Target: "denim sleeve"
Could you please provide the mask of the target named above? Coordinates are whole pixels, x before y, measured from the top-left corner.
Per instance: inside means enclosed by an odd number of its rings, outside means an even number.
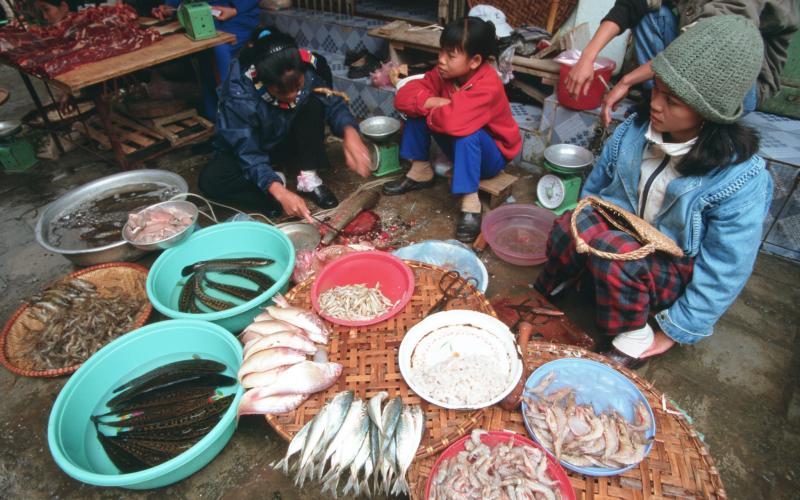
[[[703,217],[706,230],[695,259],[692,278],[683,295],[669,308],[656,314],[656,319],[662,330],[672,339],[683,344],[693,344],[712,334],[714,325],[735,300],[745,285],[752,271],[760,244],[763,224],[772,197],[772,180],[768,172],[763,169],[736,193],[718,205],[712,207],[704,214],[696,214],[697,218]],[[692,222],[699,226],[700,220]]]
[[[616,165],[617,151],[624,135],[630,127],[636,115],[633,115],[617,127],[612,136],[605,144],[598,159],[596,160],[592,169],[585,181],[581,191],[581,198],[589,196],[595,196],[611,183],[614,174],[613,170]]]
[[[358,130],[358,123],[350,110],[347,103],[340,96],[327,96],[319,94],[315,94],[312,98],[318,98],[322,103],[325,110],[325,119],[334,134],[339,137],[343,136],[344,131],[347,126],[351,126]]]
[[[257,185],[260,190],[265,191],[274,182],[281,182],[280,178],[272,169],[268,152],[260,146],[258,138],[259,123],[257,113],[239,109],[236,103],[231,104],[223,100],[220,104],[218,112],[216,132],[217,136],[228,145],[233,153],[237,158],[244,177]]]

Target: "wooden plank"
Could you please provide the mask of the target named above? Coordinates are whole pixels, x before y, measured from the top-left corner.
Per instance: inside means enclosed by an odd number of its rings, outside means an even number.
[[[67,91],[73,93],[92,85],[116,78],[175,59],[202,51],[219,45],[235,43],[236,39],[233,34],[219,31],[217,37],[205,40],[194,41],[182,34],[175,34],[166,36],[159,41],[135,51],[94,62],[82,65],[49,81]]]
[[[519,177],[503,172],[501,172],[493,178],[481,180],[479,185],[481,190],[490,194],[490,195],[497,196],[519,179]]]

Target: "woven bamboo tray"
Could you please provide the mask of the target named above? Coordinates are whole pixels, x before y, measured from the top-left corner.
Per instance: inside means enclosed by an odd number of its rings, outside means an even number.
[[[648,456],[638,467],[617,476],[607,477],[596,477],[584,476],[565,469],[569,477],[577,499],[592,499],[621,500],[657,498],[704,499],[723,499],[727,498],[720,476],[705,446],[689,423],[651,384],[628,369],[609,363],[604,357],[577,347],[531,341],[525,351],[525,362],[532,370],[549,361],[567,357],[581,357],[608,364],[624,374],[635,383],[649,401],[655,415],[657,431],[654,445]],[[527,435],[521,411],[507,412],[496,406],[485,411],[479,427],[488,430],[506,430]],[[412,500],[424,500],[426,483],[437,456],[431,456],[414,462],[408,474]]]
[[[501,10],[506,16],[507,22],[516,28],[525,24],[546,28],[552,4],[557,0],[469,0],[468,4],[470,8],[480,4],[491,5]],[[553,32],[557,31],[570,15],[578,3],[578,0],[559,0],[557,4]]]
[[[39,368],[27,357],[28,347],[32,341],[33,332],[41,327],[41,323],[29,314],[29,305],[27,302],[18,308],[8,321],[0,334],[0,362],[5,368],[18,375],[32,377],[55,377],[74,373],[82,363],[55,369],[47,369]],[[143,326],[151,314],[152,306],[147,298],[145,285],[148,269],[140,265],[129,263],[107,263],[80,270],[58,280],[48,286],[79,277],[95,285],[100,295],[105,297],[117,294],[121,290],[141,300],[143,304],[132,322],[126,328],[127,332]]]
[[[335,384],[327,390],[313,395],[296,411],[282,415],[268,415],[266,419],[284,439],[289,440],[337,393],[346,390],[354,390],[356,397],[368,398],[381,391],[387,391],[390,397],[401,396],[405,404],[420,404],[426,414],[426,431],[417,454],[417,460],[437,453],[474,427],[482,420],[484,410],[470,411],[450,410],[433,405],[419,398],[403,380],[397,361],[399,346],[406,332],[423,318],[426,312],[440,297],[439,280],[447,271],[441,267],[410,261],[405,261],[415,274],[415,291],[406,307],[394,317],[378,324],[354,328],[327,323],[333,329],[329,347],[329,360],[343,364],[343,372]],[[448,304],[447,309],[470,309],[496,316],[485,296],[468,284],[466,298],[453,300]],[[310,278],[289,291],[286,296],[288,301],[298,307],[311,308],[310,291],[314,278]]]

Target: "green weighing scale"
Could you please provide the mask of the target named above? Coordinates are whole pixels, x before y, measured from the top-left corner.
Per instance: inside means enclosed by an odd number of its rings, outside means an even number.
[[[185,29],[185,33],[187,37],[195,41],[213,38],[217,35],[212,12],[212,8],[207,2],[197,1],[183,1],[177,9],[177,18],[181,26]]]
[[[393,174],[401,171],[399,152],[399,145],[396,140],[396,136],[401,127],[401,121],[395,118],[384,116],[375,116],[364,120],[359,124],[360,133],[372,142],[371,155],[371,166],[374,177],[381,177]]]
[[[5,172],[23,172],[38,162],[32,145],[25,139],[16,137],[22,126],[20,120],[0,121],[0,164]]]
[[[579,146],[568,144],[556,144],[547,148],[544,153],[544,166],[551,172],[541,177],[536,187],[537,199],[536,204],[551,211],[560,216],[565,212],[574,209],[579,199],[582,181],[582,172],[593,163],[594,157],[588,149]]]

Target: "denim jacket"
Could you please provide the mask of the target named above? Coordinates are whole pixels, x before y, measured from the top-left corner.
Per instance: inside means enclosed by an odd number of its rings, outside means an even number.
[[[305,73],[305,83],[294,108],[284,109],[267,103],[260,95],[253,82],[244,75],[238,60],[231,64],[228,79],[218,88],[219,102],[216,123],[216,135],[213,143],[216,151],[228,151],[237,157],[244,176],[259,187],[262,191],[267,189],[272,182],[280,182],[280,177],[273,171],[270,153],[288,134],[296,110],[312,98],[320,100],[325,107],[325,118],[334,134],[341,137],[347,125],[357,128],[357,123],[346,104],[341,97],[312,93],[315,87],[328,87],[327,83],[310,65]]]
[[[654,226],[677,243],[687,255],[694,258],[693,275],[683,294],[667,309],[656,313],[655,318],[662,330],[672,339],[682,344],[692,344],[712,334],[714,325],[739,294],[751,274],[761,240],[763,223],[768,211],[772,195],[773,183],[762,158],[755,156],[744,162],[714,169],[702,176],[680,177],[669,183],[661,210],[654,221]],[[582,196],[595,195],[634,213],[639,205],[638,190],[647,123],[636,125],[634,115],[620,125],[605,146],[582,190]]]

